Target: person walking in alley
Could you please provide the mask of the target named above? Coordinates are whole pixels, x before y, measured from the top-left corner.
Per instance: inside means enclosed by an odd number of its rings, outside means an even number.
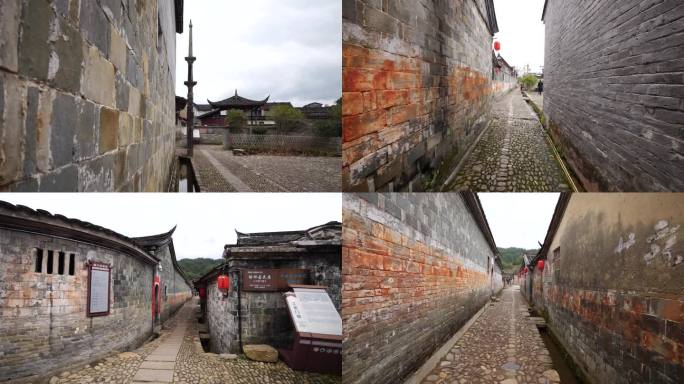
[[[540,80],[538,84],[538,91],[539,95],[541,95],[543,91],[543,85],[544,85],[542,80]]]

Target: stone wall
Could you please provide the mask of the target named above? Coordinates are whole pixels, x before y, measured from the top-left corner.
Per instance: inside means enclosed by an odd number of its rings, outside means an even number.
[[[486,303],[492,291],[492,276],[488,272],[493,264],[493,252],[460,194],[345,194],[343,198],[343,291],[342,314],[345,338],[343,342],[343,383],[400,383],[414,371],[452,336]]]
[[[155,253],[156,257],[160,258],[160,263],[163,269],[159,272],[160,278],[161,286],[162,304],[161,321],[164,321],[177,311],[186,301],[192,297],[192,290],[190,286],[177,270],[174,266],[170,245],[165,245],[160,252]]]
[[[42,235],[0,229],[0,381],[23,379],[33,380],[42,376],[77,365],[99,360],[115,350],[124,351],[136,348],[151,335],[153,324],[151,309],[151,290],[154,266],[126,254],[89,244]],[[86,317],[88,274],[86,266],[88,260],[111,264],[111,312],[108,316]],[[37,247],[43,250],[42,273],[35,272]],[[66,260],[64,274],[58,274],[58,252],[65,252]],[[47,250],[54,251],[52,275],[47,273]],[[74,275],[69,275],[69,255],[74,253]]]
[[[325,286],[334,304],[339,310],[341,304],[340,251],[338,246],[336,251],[317,251],[277,256],[265,254],[247,259],[243,256],[229,261],[227,270],[231,286],[227,296],[217,289],[217,274],[206,279],[207,294],[205,315],[210,333],[210,347],[212,352],[221,353],[241,353],[239,346],[238,303],[238,286],[240,279],[240,269],[253,269],[302,268],[311,270],[311,284]],[[267,344],[277,347],[290,347],[295,332],[282,292],[258,292],[240,291],[242,319],[242,344]]]
[[[341,155],[341,143],[339,137],[301,136],[266,134],[260,135],[238,134],[228,134],[228,144],[230,149],[245,149],[280,151],[295,151],[319,153],[325,153],[338,156]]]
[[[484,128],[489,115],[492,87],[492,26],[488,25],[488,0],[433,1],[427,0],[377,1],[373,0],[343,0],[343,184],[346,191],[423,190],[420,174],[439,168],[443,159],[458,160]]]
[[[0,148],[0,190],[23,191],[162,191],[166,188],[174,152],[175,83],[175,10],[173,0],[0,0]]]
[[[684,378],[684,245],[680,242],[684,212],[684,194],[575,194],[571,198],[559,227],[549,246],[544,271],[537,270],[531,275],[534,305],[548,316],[549,326],[591,383],[681,383]]]
[[[632,0],[616,1],[594,0],[583,2],[556,0],[548,0],[545,13],[546,39],[544,78],[544,111],[552,134],[574,171],[588,190],[613,191],[684,191],[684,150],[682,128],[684,121],[684,46],[680,44],[684,26],[680,21],[684,14],[684,8],[679,0]]]

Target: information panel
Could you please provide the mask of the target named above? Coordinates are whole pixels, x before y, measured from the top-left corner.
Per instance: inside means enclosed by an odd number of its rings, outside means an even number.
[[[287,290],[289,285],[300,285],[307,284],[309,279],[309,269],[250,269],[248,270],[242,270],[242,290],[247,291],[269,291],[274,292]]]
[[[91,317],[108,315],[110,310],[110,302],[109,298],[110,292],[110,277],[111,269],[109,265],[100,263],[91,263],[89,267],[88,294],[88,300],[87,315]]]
[[[319,288],[293,288],[294,292],[286,294],[286,299],[291,316],[295,325],[296,330],[301,333],[307,333],[329,335],[342,336],[342,319],[325,289]]]

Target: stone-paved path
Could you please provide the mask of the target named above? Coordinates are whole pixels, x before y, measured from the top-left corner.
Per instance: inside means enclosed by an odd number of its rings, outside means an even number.
[[[266,384],[270,383],[295,384],[341,384],[341,377],[294,371],[281,361],[277,363],[266,363],[251,361],[241,355],[229,360],[213,353],[204,353],[199,342],[199,328],[193,312],[198,308],[197,300],[189,302],[171,319],[164,324],[164,328],[171,331],[163,331],[160,337],[143,345],[134,351],[115,354],[100,361],[83,366],[74,367],[68,371],[50,379],[50,384],[117,383],[166,383],[170,382],[185,384]],[[158,372],[148,373],[149,377],[141,377],[140,372],[153,370]],[[173,379],[169,382],[169,372]]]
[[[231,151],[223,150],[221,146],[199,145],[194,148],[193,165],[195,169],[202,192],[247,192],[251,191],[262,192],[341,192],[341,157],[288,156],[260,155],[234,156]]]
[[[557,371],[553,370],[550,356],[533,321],[530,320],[526,304],[517,286],[504,288],[500,302],[493,302],[463,335],[432,371],[422,380],[421,384],[469,384],[486,383],[519,384],[527,383],[544,384],[560,382]]]
[[[494,102],[491,125],[466,159],[463,166],[455,177],[448,182],[447,190],[496,191],[536,191],[540,192],[551,191],[570,191],[568,183],[546,140],[541,124],[531,108],[527,105],[519,91],[515,90],[498,97]]]

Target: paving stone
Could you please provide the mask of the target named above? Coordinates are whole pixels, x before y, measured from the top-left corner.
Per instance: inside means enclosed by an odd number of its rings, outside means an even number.
[[[173,370],[144,369],[139,369],[133,378],[133,382],[164,382],[168,383],[173,382]]]

